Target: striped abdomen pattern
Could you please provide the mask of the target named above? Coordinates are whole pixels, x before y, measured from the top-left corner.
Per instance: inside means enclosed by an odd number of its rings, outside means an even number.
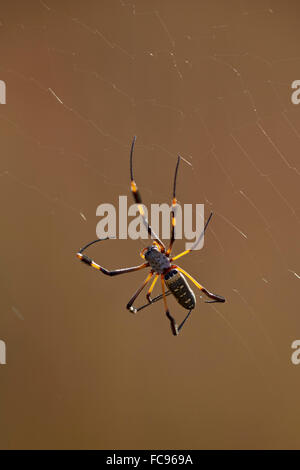
[[[175,269],[172,269],[164,275],[164,279],[166,284],[168,288],[173,294],[180,305],[189,310],[193,309],[195,308],[196,300],[194,293],[191,289],[187,282],[185,278],[180,272]]]

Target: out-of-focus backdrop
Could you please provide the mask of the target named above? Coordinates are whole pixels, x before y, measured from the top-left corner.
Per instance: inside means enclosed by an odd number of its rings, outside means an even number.
[[[0,365],[0,448],[99,448],[130,449],[299,448],[299,401],[300,367],[291,362],[291,342],[300,338],[299,303],[299,189],[300,105],[292,104],[292,82],[300,78],[300,5],[296,0],[288,2],[271,0],[191,1],[103,1],[32,0],[3,3],[0,14],[0,78],[6,85],[6,104],[0,104],[1,289],[0,339],[6,342],[6,365]],[[210,290],[226,297],[226,304],[206,304],[197,290],[197,307],[179,337],[173,337],[161,302],[133,316],[124,307],[145,276],[142,272],[110,279],[78,262],[74,254],[85,243],[96,238],[96,207],[103,202],[118,205],[119,195],[128,195],[130,205],[129,152],[132,136],[138,136],[135,153],[135,173],[145,204],[170,202],[174,170],[178,152],[184,157],[178,177],[178,199],[180,203],[204,203],[207,216],[212,209],[215,214],[205,237],[204,248],[183,258],[180,264]],[[113,240],[91,247],[89,254],[105,267],[114,268],[140,264],[139,251],[148,243],[140,240]],[[169,297],[170,310],[180,322],[185,312]],[[175,242],[174,253],[184,249],[184,241]]]

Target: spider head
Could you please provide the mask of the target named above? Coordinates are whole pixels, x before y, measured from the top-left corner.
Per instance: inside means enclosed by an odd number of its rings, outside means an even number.
[[[144,259],[148,260],[149,256],[151,253],[156,252],[160,252],[160,246],[154,241],[152,245],[143,249],[140,253],[140,256]]]

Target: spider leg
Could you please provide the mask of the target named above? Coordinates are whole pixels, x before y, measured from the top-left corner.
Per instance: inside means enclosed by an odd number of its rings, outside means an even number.
[[[205,232],[212,217],[213,213],[211,212],[209,217],[205,225],[203,230],[198,238],[195,242],[190,249],[184,251],[177,255],[170,259],[173,261],[191,252],[198,244],[204,235]]]
[[[133,308],[133,304],[136,299],[141,292],[152,277],[154,273],[152,270],[144,281],[141,287],[138,288],[125,307],[133,313],[137,313],[137,310],[134,306]]]
[[[131,312],[136,313],[145,308],[162,299],[163,295],[162,294],[152,299],[150,295],[154,287],[159,275],[157,273],[148,291],[146,296],[148,301],[149,302],[139,307],[134,307],[133,304],[134,301],[147,283],[150,279],[149,275],[148,277],[145,281],[141,288],[137,291],[129,302],[128,301],[127,307]],[[170,295],[171,293],[172,292],[168,291],[167,290],[166,295]]]
[[[188,273],[181,268],[175,265],[171,267],[173,267],[177,269],[181,272],[197,286],[207,297],[214,299],[215,300],[209,301],[205,301],[206,303],[225,302],[225,298],[219,295],[209,292],[205,287],[200,284]]]
[[[108,270],[95,262],[89,257],[85,254],[82,252],[91,245],[98,242],[103,241],[108,239],[110,237],[108,237],[104,239],[98,239],[93,241],[89,243],[79,250],[79,251],[76,256],[83,262],[92,267],[102,272],[103,274],[111,276],[137,271],[146,267],[149,266],[149,263],[145,263],[141,265],[132,267],[119,269],[115,270]]]
[[[153,302],[152,301],[151,296],[150,296],[153,289],[156,283],[159,276],[159,274],[156,274],[154,279],[146,295],[146,297],[149,303]]]
[[[179,326],[178,329],[178,333],[179,333],[186,321],[189,317],[193,309],[191,309],[186,316]]]
[[[176,224],[175,209],[177,203],[176,194],[176,185],[178,169],[180,161],[180,156],[178,156],[177,164],[176,166],[174,180],[173,190],[172,209],[172,213],[171,211],[172,217],[172,229],[170,242],[166,255],[169,255],[171,252],[173,244],[175,240],[175,228]]]
[[[149,236],[153,238],[159,245],[161,249],[162,252],[165,252],[165,247],[163,243],[155,233],[151,227],[148,221],[145,216],[140,193],[139,194],[138,188],[134,180],[133,173],[133,165],[132,163],[134,146],[136,139],[136,137],[134,137],[132,142],[130,156],[130,171],[131,185],[131,189],[135,202],[138,206],[138,208],[144,224],[148,232]]]
[[[163,294],[161,294],[156,297],[155,297],[149,302],[141,306],[136,309],[137,311],[138,312],[143,309],[147,307],[149,307],[154,303],[162,299],[163,299]],[[168,290],[165,294],[167,296],[171,294],[172,292]]]
[[[161,275],[161,281],[163,296],[165,308],[165,312],[168,319],[169,319],[172,332],[174,336],[177,336],[179,334],[178,327],[175,320],[171,315],[168,308],[165,291],[165,286],[164,282],[163,275]]]

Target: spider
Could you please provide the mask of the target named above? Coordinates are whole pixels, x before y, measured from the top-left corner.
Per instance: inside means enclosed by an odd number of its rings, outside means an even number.
[[[150,267],[150,272],[142,284],[137,290],[127,304],[126,308],[134,314],[145,308],[162,299],[164,302],[165,313],[170,322],[171,330],[173,335],[177,336],[196,305],[196,300],[195,295],[186,280],[185,276],[199,289],[208,297],[214,300],[206,301],[208,303],[221,302],[225,302],[225,298],[219,295],[213,294],[195,280],[191,275],[172,262],[191,252],[203,237],[213,214],[210,214],[202,232],[191,248],[171,257],[171,252],[175,239],[175,228],[176,224],[175,207],[177,203],[176,194],[176,184],[179,165],[181,158],[178,156],[173,185],[173,194],[171,214],[172,222],[172,226],[170,242],[167,250],[164,244],[154,232],[145,216],[142,204],[142,200],[133,176],[133,154],[136,137],[134,137],[132,142],[130,154],[130,167],[131,189],[135,202],[138,207],[140,215],[147,230],[149,235],[153,240],[152,245],[145,248],[140,252],[141,257],[145,260],[145,263],[132,267],[114,270],[108,270],[95,262],[85,254],[83,253],[87,248],[95,243],[109,239],[109,237],[98,239],[89,243],[79,250],[76,256],[83,262],[106,275],[113,276],[141,270]],[[167,295],[173,294],[177,301],[181,306],[189,311],[178,327],[175,319],[170,313],[167,303]],[[137,308],[133,304],[139,295],[152,278],[152,282],[146,295],[147,303]],[[151,299],[151,294],[159,276],[161,280],[162,294]],[[165,286],[169,289],[166,291]]]

